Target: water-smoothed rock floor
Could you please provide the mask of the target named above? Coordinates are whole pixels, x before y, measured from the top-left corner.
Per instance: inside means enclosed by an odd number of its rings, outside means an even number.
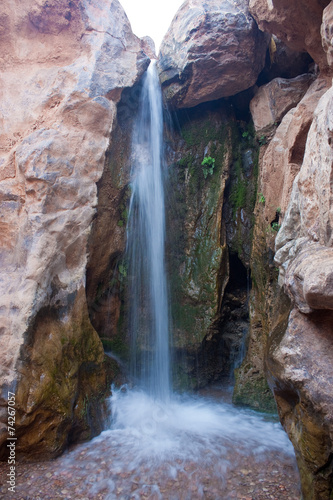
[[[16,469],[16,494],[9,494],[6,483],[9,465],[2,463],[0,467],[0,498],[32,500],[80,499],[113,500],[159,499],[174,500],[224,500],[233,499],[254,500],[279,499],[300,500],[299,478],[292,448],[279,424],[253,412],[237,409],[226,403],[218,403],[206,398],[176,397],[164,405],[151,400],[147,395],[137,392],[131,394],[118,394],[113,402],[114,421],[111,428],[92,441],[76,446],[54,461],[35,463],[18,462]]]

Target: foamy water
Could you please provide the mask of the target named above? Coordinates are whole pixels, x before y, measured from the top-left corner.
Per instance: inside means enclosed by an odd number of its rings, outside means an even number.
[[[110,400],[113,416],[111,427],[89,443],[82,445],[62,459],[60,475],[73,469],[76,474],[85,474],[83,488],[88,489],[93,498],[117,499],[139,499],[143,498],[156,499],[229,498],[227,479],[230,469],[249,467],[249,461],[254,470],[265,470],[267,460],[273,461],[293,461],[294,453],[290,441],[279,423],[268,420],[265,416],[251,411],[235,408],[231,404],[216,402],[204,397],[180,396],[174,395],[166,405],[141,392],[136,390],[121,391],[116,390]]]

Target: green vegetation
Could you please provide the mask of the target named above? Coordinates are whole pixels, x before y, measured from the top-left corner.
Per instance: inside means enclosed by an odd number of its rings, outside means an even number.
[[[126,227],[128,220],[129,212],[128,208],[129,202],[131,195],[131,190],[130,186],[127,186],[123,194],[121,202],[119,206],[120,216],[118,223],[117,222],[118,227]]]
[[[233,215],[235,219],[238,209],[245,207],[246,201],[246,197],[247,189],[246,182],[242,174],[242,163],[240,158],[237,158],[236,163],[235,161],[234,166],[236,177],[236,182],[234,182],[231,190],[230,199],[231,203],[233,207]]]
[[[273,222],[271,225],[271,226],[273,230],[274,231],[278,232],[281,227],[281,225],[277,222]]]
[[[266,202],[264,195],[261,193],[258,194],[258,199],[259,203],[264,204],[265,204],[265,200]]]
[[[258,140],[260,146],[262,146],[266,144],[267,144],[267,137],[265,135],[261,135]]]
[[[112,352],[112,353],[120,358],[125,361],[129,359],[129,347],[126,341],[121,334],[117,334],[115,337],[111,338],[101,338],[102,343],[105,351],[108,352]]]
[[[122,279],[127,277],[128,267],[127,262],[126,264],[123,260],[122,263],[119,264],[118,269],[120,276],[120,281],[122,281]]]
[[[208,175],[212,175],[214,170],[215,164],[215,159],[210,156],[206,156],[208,157],[205,157],[201,164],[203,168],[202,171],[203,169],[204,178],[206,179]]]
[[[221,140],[221,130],[215,126],[208,117],[205,121],[194,121],[186,123],[182,128],[182,136],[187,146],[191,148],[206,144],[210,141],[214,141]]]

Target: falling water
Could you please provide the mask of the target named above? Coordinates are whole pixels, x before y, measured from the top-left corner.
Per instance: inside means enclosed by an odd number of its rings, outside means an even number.
[[[167,291],[164,256],[165,248],[165,217],[163,175],[163,115],[162,98],[156,64],[152,61],[145,76],[142,92],[139,114],[134,127],[133,140],[132,194],[130,205],[128,229],[128,244],[130,287],[130,330],[132,341],[132,373],[141,383],[150,395],[164,401],[168,399],[170,392],[169,357],[168,335],[169,331]],[[142,353],[137,360],[138,351]]]
[[[132,192],[128,230],[128,245],[130,290],[131,328],[133,335],[133,373],[140,384],[134,389],[125,391],[114,389],[111,399],[112,421],[111,427],[89,443],[82,444],[52,464],[52,473],[37,472],[42,478],[30,487],[33,497],[39,497],[41,480],[46,492],[60,490],[68,498],[68,487],[71,483],[72,498],[102,498],[106,500],[132,499],[169,500],[184,500],[250,498],[281,498],[280,481],[286,482],[290,476],[288,498],[299,498],[294,454],[290,443],[280,424],[248,410],[236,408],[230,404],[205,397],[171,394],[170,385],[168,349],[168,311],[164,257],[164,240],[165,234],[162,159],[163,154],[161,93],[158,82],[156,68],[153,63],[149,68],[143,85],[141,108],[135,127],[133,142]],[[26,481],[17,489],[21,496],[25,495]],[[135,353],[138,346],[143,354],[136,359]]]

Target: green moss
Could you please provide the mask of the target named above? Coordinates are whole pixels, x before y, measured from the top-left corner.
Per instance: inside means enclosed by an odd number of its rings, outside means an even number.
[[[272,393],[264,376],[253,377],[246,379],[243,372],[242,368],[235,370],[235,385],[236,389],[233,394],[233,403],[237,405],[246,406],[259,411],[277,414],[277,407]]]
[[[194,147],[199,144],[203,144],[212,141],[221,140],[221,129],[217,128],[209,118],[202,121],[195,121],[187,122],[182,128],[182,136],[188,147]]]
[[[228,147],[229,128],[225,121],[200,117],[182,126],[181,134],[185,143],[181,148],[182,157],[170,170],[170,192],[172,196],[171,204],[168,208],[169,216],[168,224],[169,228],[168,257],[170,264],[170,281],[171,312],[175,334],[175,345],[180,346],[200,345],[217,311],[218,295],[218,275],[221,265],[222,251],[220,237],[220,218],[219,209],[222,203],[223,191],[223,177],[226,167],[225,158]],[[208,166],[212,171],[205,176],[203,169],[208,162]]]
[[[129,347],[126,341],[122,336],[118,334],[118,335],[112,338],[101,338],[102,343],[105,351],[107,352],[111,352],[125,361],[129,359]]]

